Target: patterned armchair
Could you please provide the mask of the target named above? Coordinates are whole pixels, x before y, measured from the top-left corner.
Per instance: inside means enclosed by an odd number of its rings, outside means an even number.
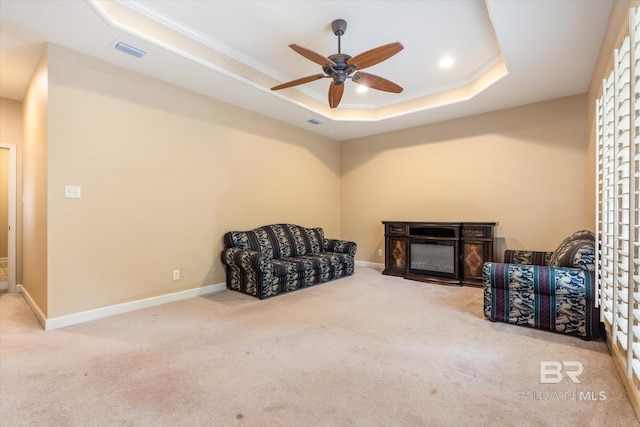
[[[499,321],[528,326],[581,337],[586,340],[599,336],[599,310],[596,306],[595,257],[595,236],[591,231],[581,230],[566,238],[554,252],[541,252],[517,250],[506,250],[504,263],[487,263],[483,264],[484,314],[490,321]]]
[[[325,238],[323,228],[307,228],[291,224],[273,224],[246,231],[234,231],[226,233],[223,238],[225,247],[222,254],[222,261],[226,268],[227,285],[228,289],[236,290],[261,299],[350,275],[354,273],[354,262],[357,245],[353,242]]]

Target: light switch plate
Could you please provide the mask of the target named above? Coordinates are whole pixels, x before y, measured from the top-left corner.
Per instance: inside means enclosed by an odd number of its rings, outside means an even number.
[[[80,186],[72,185],[65,185],[65,198],[81,198],[81,188]]]

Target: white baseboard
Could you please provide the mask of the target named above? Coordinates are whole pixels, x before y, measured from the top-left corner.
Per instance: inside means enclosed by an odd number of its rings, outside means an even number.
[[[28,291],[21,284],[17,284],[17,291],[21,293],[33,312],[41,326],[46,329],[46,317],[39,307],[34,301]]]
[[[38,320],[43,326],[45,330],[51,330],[99,319],[115,315],[177,301],[221,291],[226,289],[226,283],[221,283],[158,296],[85,311],[63,316],[47,319],[28,293],[25,288],[19,285],[20,290],[38,318]]]
[[[633,382],[627,375],[626,368],[623,361],[626,360],[626,356],[622,355],[615,345],[612,345],[610,337],[608,333],[606,333],[606,342],[616,368],[626,391],[637,418],[640,419],[640,394]]]
[[[382,271],[384,270],[384,264],[380,263],[377,263],[362,261],[355,260],[355,266],[362,267],[367,267]]]
[[[221,283],[163,295],[99,308],[53,318],[47,318],[31,297],[26,289],[21,285],[17,286],[19,292],[23,294],[25,299],[32,309],[38,320],[45,330],[51,330],[112,316],[185,299],[217,292],[226,289],[226,283]],[[367,267],[382,271],[384,268],[384,264],[361,261],[355,261],[355,265],[361,267]]]

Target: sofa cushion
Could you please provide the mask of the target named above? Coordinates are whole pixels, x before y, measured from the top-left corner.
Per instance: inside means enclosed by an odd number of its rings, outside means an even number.
[[[297,257],[295,258],[286,258],[274,259],[273,261],[276,272],[276,275],[280,277],[297,273],[303,272],[307,270],[311,271],[315,271],[313,259],[309,259],[301,257]]]
[[[295,257],[310,254],[317,254],[324,251],[324,233],[322,228],[307,228],[292,224],[276,224],[264,227],[271,237],[275,251],[274,258],[280,258]]]
[[[270,258],[276,259],[299,256],[309,254],[316,254],[324,252],[324,232],[322,228],[307,228],[291,224],[274,224],[261,227],[248,231],[234,231],[226,233],[223,239],[226,248],[234,247],[249,250],[263,252]]]
[[[590,271],[595,271],[595,236],[590,230],[581,230],[564,239],[559,246],[554,252],[549,262],[549,266],[556,267],[562,267],[579,268]]]
[[[314,275],[316,272],[325,273],[329,273],[341,264],[347,264],[350,259],[347,254],[331,253],[321,253],[323,254],[307,255],[294,257],[275,259],[273,260],[276,276],[280,277],[287,276],[293,277],[296,273],[309,272]]]

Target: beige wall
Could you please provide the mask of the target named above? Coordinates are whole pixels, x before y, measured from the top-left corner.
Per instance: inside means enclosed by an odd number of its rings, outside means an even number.
[[[22,284],[31,296],[34,302],[46,316],[48,312],[47,263],[47,219],[48,209],[47,205],[48,135],[48,124],[47,55],[46,49],[35,72],[23,101],[23,161],[22,165],[23,177],[23,224],[22,233],[23,243]]]
[[[20,196],[22,193],[22,103],[18,101],[2,98],[0,98],[0,142],[16,146],[16,193],[18,199],[16,203],[16,282],[21,284],[22,280],[21,268],[22,262],[22,204],[20,203]],[[1,210],[5,211],[4,206]]]
[[[383,263],[383,257],[377,255],[377,250],[384,247],[382,220],[413,221],[497,221],[498,259],[502,259],[504,248],[517,249],[553,250],[565,236],[579,229],[593,229],[590,213],[585,210],[587,186],[586,180],[587,130],[585,94],[543,102],[344,142],[342,146],[342,237],[358,241],[358,260]]]
[[[340,150],[339,143],[144,76],[90,58],[56,46],[49,46],[48,239],[49,318],[96,308],[223,282],[226,278],[220,259],[223,233],[236,229],[243,230],[274,222],[289,222],[307,226],[322,226],[328,236],[340,237]],[[82,199],[63,199],[64,184],[81,185]],[[172,269],[181,269],[181,281],[172,281]]]

